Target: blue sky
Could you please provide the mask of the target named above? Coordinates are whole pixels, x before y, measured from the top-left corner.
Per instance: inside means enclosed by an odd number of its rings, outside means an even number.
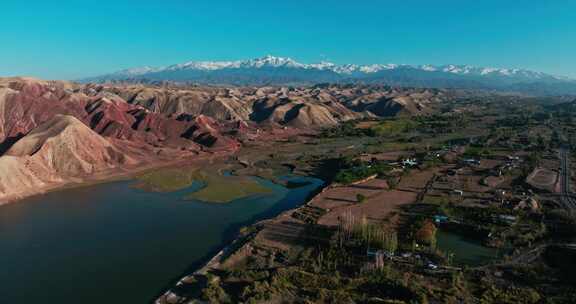
[[[484,66],[523,68],[576,77],[576,0],[475,1],[457,0],[400,0],[389,1],[379,0],[333,1],[317,0],[263,1],[245,0],[231,1],[139,0],[82,0],[24,1],[6,0],[0,7],[0,76],[25,75],[51,79],[74,79],[143,65],[160,66],[192,60],[232,60],[259,57],[269,54],[290,57],[305,63],[329,60],[338,63],[466,64]]]

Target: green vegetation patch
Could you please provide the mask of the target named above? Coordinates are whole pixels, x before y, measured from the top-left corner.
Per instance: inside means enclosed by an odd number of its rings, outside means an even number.
[[[393,119],[388,119],[380,121],[347,121],[335,127],[324,130],[320,137],[326,138],[347,137],[361,137],[365,136],[370,137],[379,136],[396,135],[402,133],[409,132],[417,129],[420,123],[412,118],[395,118]]]
[[[376,125],[370,128],[378,135],[382,135],[397,134],[414,130],[418,127],[418,122],[410,119],[396,119],[392,120],[386,120],[381,122]]]
[[[492,155],[492,151],[486,148],[473,146],[469,146],[464,153],[463,157],[471,158],[475,158],[488,157]]]
[[[180,190],[191,186],[194,181],[198,180],[197,171],[190,168],[168,168],[166,169],[162,169],[149,172],[136,177],[138,181],[136,187],[149,191],[162,192],[170,192]]]
[[[212,175],[204,174],[201,181],[206,185],[202,189],[186,196],[186,199],[201,200],[201,201],[217,203],[224,203],[252,195],[268,193],[272,192],[272,190],[260,184],[254,179],[247,177]]]
[[[216,173],[210,173],[190,167],[172,168],[162,169],[146,173],[136,177],[139,182],[136,187],[149,191],[164,192],[178,191],[186,188],[192,185],[195,181],[200,182],[204,185],[203,188],[186,196],[185,199],[219,203],[229,202],[241,198],[257,194],[270,193],[272,190],[260,184],[251,177],[243,176],[226,176]]]
[[[384,163],[377,163],[369,164],[361,162],[357,160],[352,160],[348,158],[344,158],[340,160],[340,168],[341,168],[334,178],[335,182],[343,184],[350,184],[356,182],[374,175],[382,176],[391,171],[392,167]]]

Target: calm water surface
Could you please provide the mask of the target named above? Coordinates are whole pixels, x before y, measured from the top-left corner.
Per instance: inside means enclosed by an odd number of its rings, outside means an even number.
[[[454,264],[462,266],[466,265],[471,266],[477,266],[485,264],[500,257],[500,253],[499,249],[486,247],[475,241],[471,240],[452,232],[439,229],[437,232],[437,246],[443,251],[448,254],[453,254],[453,260]]]
[[[179,278],[185,271],[198,266],[233,238],[240,227],[277,214],[303,203],[309,194],[319,188],[324,183],[319,179],[299,177],[285,177],[299,181],[309,181],[308,185],[294,189],[288,189],[266,180],[258,179],[260,183],[272,189],[273,193],[240,199],[227,204],[215,204],[181,200],[184,194],[197,190],[201,185],[195,184],[185,190],[169,193],[151,193],[129,187],[131,182],[123,181],[51,193],[0,207],[0,303],[26,304],[31,303],[81,303],[85,304],[120,303],[148,303],[172,281]]]

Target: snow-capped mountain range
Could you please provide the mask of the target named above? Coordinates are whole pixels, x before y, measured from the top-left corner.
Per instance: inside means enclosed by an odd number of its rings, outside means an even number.
[[[563,77],[521,69],[478,67],[466,65],[425,65],[379,64],[364,65],[348,64],[340,65],[329,62],[306,64],[288,58],[269,55],[261,58],[237,61],[194,61],[162,67],[151,67],[147,66],[123,70],[114,73],[82,80],[92,82],[121,81],[166,81],[189,82],[204,84],[241,85],[259,85],[310,84],[330,82],[354,82],[381,83],[402,86],[450,87],[480,89],[530,91],[544,91],[548,94],[576,94],[576,81]],[[574,87],[565,90],[565,86]]]
[[[351,64],[339,65],[329,62],[324,61],[319,63],[307,64],[300,63],[290,58],[270,56],[269,55],[261,58],[239,61],[194,61],[157,68],[147,66],[123,70],[119,71],[113,74],[128,76],[137,76],[149,73],[169,71],[190,70],[212,71],[225,69],[276,68],[293,68],[315,70],[326,70],[334,72],[338,74],[350,75],[356,73],[375,73],[384,70],[391,70],[404,68],[408,68],[431,72],[438,71],[463,75],[477,75],[520,76],[537,79],[548,77],[563,79],[567,78],[521,69],[494,68],[488,67],[475,67],[467,65],[444,65],[440,66],[428,65],[415,65],[381,64],[361,65]]]

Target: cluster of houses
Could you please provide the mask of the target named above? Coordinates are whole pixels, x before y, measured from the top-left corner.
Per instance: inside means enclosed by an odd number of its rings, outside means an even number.
[[[521,158],[518,156],[514,156],[509,155],[507,158],[506,162],[498,166],[494,169],[496,177],[497,176],[502,176],[506,171],[510,171],[518,167],[522,162]]]

